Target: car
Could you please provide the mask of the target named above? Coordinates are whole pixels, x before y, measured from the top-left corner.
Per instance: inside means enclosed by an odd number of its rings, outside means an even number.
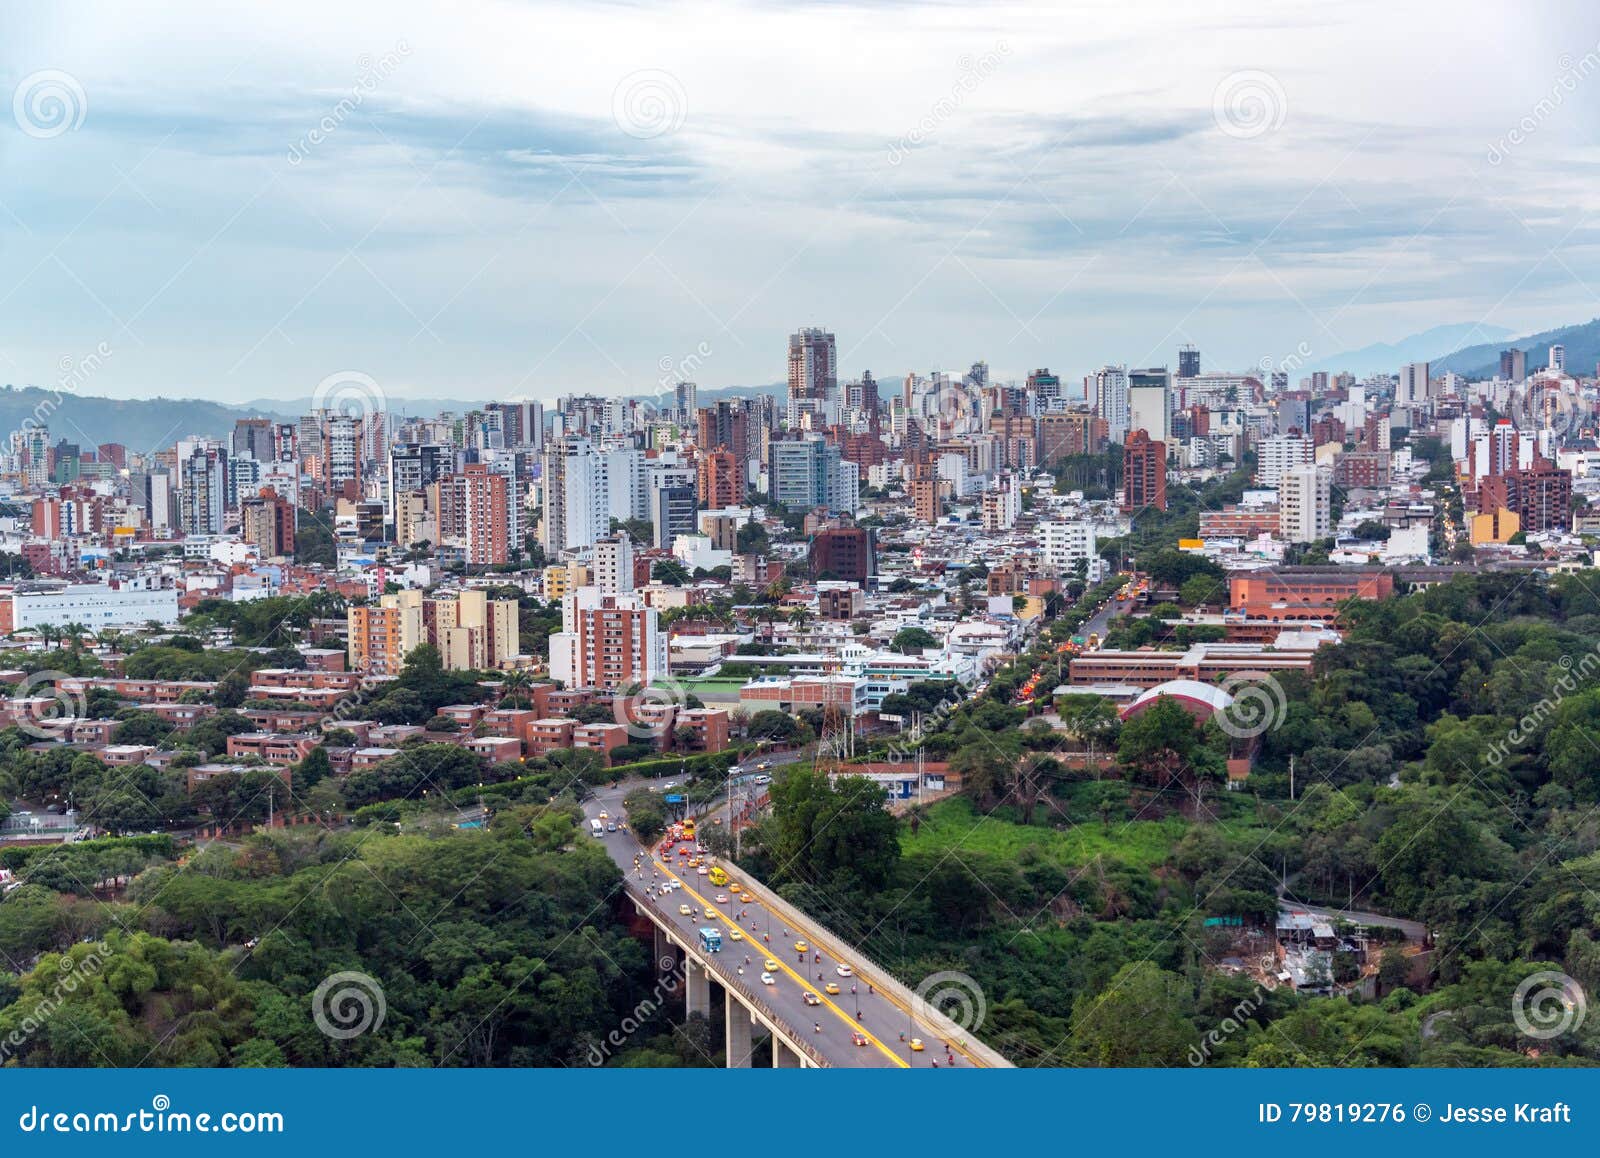
[[[725,893],[717,893],[714,898],[715,901],[720,904],[726,904],[730,903],[730,897]]]
[[[860,1032],[853,1032],[851,1036],[853,1046],[862,1047],[869,1045],[869,1040],[865,1035]]]
[[[729,931],[729,939],[736,941],[744,940],[743,932],[737,928],[731,928]]]
[[[685,904],[680,904],[678,911],[680,915],[687,916],[691,915],[693,911],[689,905]]]
[[[769,958],[764,961],[764,968],[769,971],[774,971],[778,970],[779,966],[776,960],[771,958]]]
[[[764,772],[769,769],[772,765],[770,761],[762,761],[757,764],[757,769]]]
[[[690,867],[697,867],[700,863],[700,858],[697,856],[691,856],[688,862]]]
[[[706,866],[702,865],[696,868],[696,874],[703,876],[708,875],[709,870]]]
[[[772,780],[772,776],[763,774],[755,777],[753,782],[758,785],[763,785],[770,784]]]
[[[745,892],[740,894],[740,898],[741,902],[747,904],[755,902],[755,898],[752,894]]]
[[[813,992],[807,991],[802,994],[804,1003],[808,1006],[819,1006],[822,1000]]]
[[[809,952],[810,948],[807,942],[803,940],[798,940],[794,942],[794,948],[797,952],[802,953]]]
[[[914,1052],[922,1052],[926,1048],[921,1038],[912,1037],[909,1043],[910,1049]]]
[[[613,823],[607,823],[604,830],[608,833],[615,833],[617,830],[617,826]]]
[[[665,789],[672,789],[677,787],[677,781],[669,781],[662,787]]]
[[[601,810],[598,814],[598,818],[602,820],[608,819],[608,812],[605,810]]]
[[[839,985],[833,982],[828,982],[824,988],[827,993],[831,995],[838,995],[841,991]]]
[[[704,919],[708,922],[722,919],[715,909],[708,907],[704,911]]]
[[[839,977],[849,978],[853,976],[853,971],[852,967],[846,964],[838,964],[835,971]]]
[[[775,979],[770,972],[763,972],[760,977],[761,983],[764,985],[771,986],[775,985]]]
[[[735,894],[740,894],[743,886],[736,882],[730,880],[727,886],[729,892]],[[751,899],[746,895],[740,899]]]

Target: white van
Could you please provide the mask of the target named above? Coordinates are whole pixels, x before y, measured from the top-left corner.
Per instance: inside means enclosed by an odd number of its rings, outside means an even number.
[[[598,838],[603,835],[603,827],[601,821],[597,819],[590,819],[591,832],[594,837]]]

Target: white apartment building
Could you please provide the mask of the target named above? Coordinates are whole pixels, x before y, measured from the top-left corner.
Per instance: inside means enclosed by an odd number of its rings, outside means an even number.
[[[1283,471],[1279,483],[1279,537],[1291,543],[1310,543],[1329,537],[1331,533],[1331,472],[1328,468],[1309,464],[1290,466]]]
[[[1284,473],[1290,468],[1310,463],[1314,460],[1314,448],[1312,438],[1295,435],[1275,435],[1262,440],[1258,445],[1255,483],[1264,487],[1276,487]]]

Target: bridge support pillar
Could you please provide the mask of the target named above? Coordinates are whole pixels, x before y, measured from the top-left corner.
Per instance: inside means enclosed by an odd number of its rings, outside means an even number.
[[[665,973],[672,971],[676,966],[677,950],[661,927],[653,924],[653,948],[658,972]]]
[[[750,1068],[752,1049],[752,1025],[750,1011],[729,992],[725,1015],[725,1046],[726,1064],[728,1068]]]
[[[697,1013],[709,1017],[710,1013],[710,979],[705,967],[691,958],[685,961],[686,1015],[691,1016]]]
[[[800,1055],[783,1042],[775,1033],[772,1038],[773,1062],[773,1068],[800,1068],[801,1064]]]

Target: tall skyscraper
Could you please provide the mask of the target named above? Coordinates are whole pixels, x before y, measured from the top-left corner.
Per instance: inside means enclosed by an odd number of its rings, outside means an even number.
[[[241,537],[245,542],[255,546],[263,559],[279,556],[292,556],[295,548],[296,510],[293,504],[281,498],[273,488],[265,487],[256,495],[241,501]]]
[[[824,409],[826,402],[836,394],[838,386],[836,344],[835,334],[818,328],[804,328],[789,336],[788,355],[788,392],[789,416],[792,422],[799,412],[819,413]]]
[[[1128,376],[1126,367],[1106,365],[1093,375],[1092,403],[1096,414],[1106,421],[1107,436],[1111,442],[1121,444],[1126,440],[1130,427]]]
[[[1548,368],[1554,371],[1565,372],[1565,347],[1561,344],[1553,344],[1549,347]]]
[[[507,479],[502,475],[491,472],[485,464],[467,464],[460,473],[447,476],[439,481],[439,529],[441,544],[463,548],[468,565],[489,566],[509,562],[510,517]]]
[[[614,536],[607,536],[596,541],[593,565],[594,583],[602,593],[614,595],[631,593],[635,590],[634,575],[634,556],[632,540],[625,532]]]
[[[698,409],[697,400],[697,385],[692,382],[678,382],[674,389],[674,419],[686,427],[691,426],[695,421]]]
[[[193,446],[180,462],[179,528],[186,535],[214,535],[223,532],[229,482],[228,453],[220,444],[201,443]]]
[[[1200,376],[1201,370],[1201,358],[1199,349],[1189,343],[1179,349],[1178,378],[1196,378]]]
[[[1167,508],[1166,487],[1166,447],[1163,441],[1150,439],[1147,431],[1141,428],[1130,434],[1124,445],[1124,496],[1122,507],[1124,511],[1135,512],[1148,508],[1163,510]]]
[[[269,418],[248,418],[236,420],[232,438],[232,457],[249,457],[261,462],[269,462],[274,460],[274,439],[275,425]]]
[[[1501,350],[1499,357],[1499,377],[1510,382],[1522,382],[1526,377],[1526,351],[1516,348]]]
[[[544,510],[541,543],[546,554],[553,559],[566,551],[588,548],[609,531],[610,508],[607,472],[592,443],[585,437],[564,437],[548,441],[542,460],[544,492]]]
[[[1165,367],[1132,370],[1128,372],[1129,428],[1133,430],[1143,429],[1152,441],[1165,442],[1170,435],[1171,397],[1170,375]]]
[[[1425,402],[1429,395],[1429,362],[1416,362],[1403,365],[1400,370],[1395,399],[1397,404],[1413,405]]]

